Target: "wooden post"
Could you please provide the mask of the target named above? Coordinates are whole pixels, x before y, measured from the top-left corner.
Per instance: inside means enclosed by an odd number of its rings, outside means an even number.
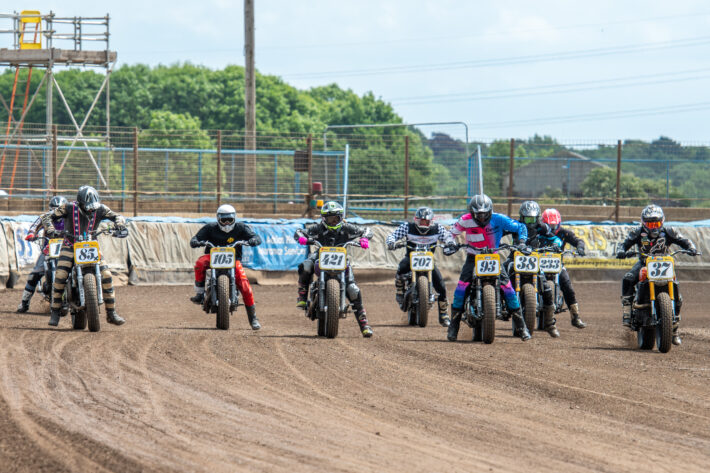
[[[515,139],[511,137],[510,144],[510,149],[509,172],[508,193],[507,212],[508,216],[512,218],[512,205],[514,181],[514,168],[515,146]]]
[[[138,128],[134,126],[133,135],[133,180],[134,190],[133,215],[134,217],[138,215]]]
[[[216,174],[217,178],[216,186],[217,194],[217,207],[221,206],[221,169],[222,141],[222,137],[221,130],[217,130],[217,170]]]
[[[254,12],[254,0],[244,0],[244,17],[245,39],[244,53],[245,55],[245,150],[256,150],[256,127],[255,104],[256,99],[255,86],[255,55]],[[256,155],[249,155],[245,155],[244,167],[245,191],[253,194],[252,197],[256,197]]]
[[[410,163],[409,156],[409,136],[405,134],[405,147],[404,154],[405,152],[404,173],[404,219],[406,220],[408,217],[409,195],[409,167]]]
[[[620,219],[620,188],[621,166],[622,148],[622,144],[621,140],[618,140],[617,147],[617,162],[616,185],[615,213],[615,221],[618,223]]]
[[[58,134],[58,128],[56,124],[52,124],[52,185],[55,196],[58,191],[58,171],[57,167],[58,149],[58,142],[57,138]]]

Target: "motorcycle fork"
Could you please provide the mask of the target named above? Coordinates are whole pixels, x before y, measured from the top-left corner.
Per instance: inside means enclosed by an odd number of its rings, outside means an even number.
[[[341,294],[339,311],[339,315],[345,313],[346,301],[346,280],[345,275],[347,268],[345,272],[344,270],[340,275],[340,289]]]
[[[519,295],[521,288],[520,281],[521,283],[521,278],[520,274],[516,272],[515,275],[515,290],[518,295]]]
[[[654,321],[655,322],[657,317],[655,303],[655,285],[653,281],[649,281],[649,296],[651,307],[651,314]]]
[[[230,293],[231,295],[230,306],[235,305],[237,302],[237,294],[236,279],[235,268],[231,268],[229,271],[230,280],[231,288]]]
[[[326,310],[325,303],[325,285],[326,287],[325,272],[320,270],[319,279],[319,283],[318,300],[319,308],[322,312]]]
[[[104,301],[103,300],[103,286],[101,282],[101,278],[100,265],[98,265],[98,264],[94,266],[97,284],[97,295],[98,305],[102,305]]]
[[[85,298],[83,284],[83,274],[79,266],[75,265],[74,269],[76,274],[76,282],[79,294],[79,307],[85,307]]]
[[[476,295],[475,307],[476,311],[475,312],[475,317],[477,320],[481,318],[483,313],[482,300],[482,284],[481,280],[477,278],[476,280],[475,297]]]
[[[217,271],[214,269],[210,269],[210,295],[211,303],[213,307],[217,307],[218,305],[216,285],[217,283]]]
[[[498,319],[502,316],[501,311],[502,313],[502,302],[500,298],[500,280],[496,278],[494,289],[495,287],[496,303],[496,319]]]

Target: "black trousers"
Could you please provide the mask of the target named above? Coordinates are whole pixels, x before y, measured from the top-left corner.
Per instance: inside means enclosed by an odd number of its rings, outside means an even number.
[[[447,294],[444,279],[435,264],[432,274],[432,281],[434,288],[439,295],[441,300],[447,300]],[[397,272],[397,276],[401,276],[411,271],[410,266],[410,261],[409,256],[406,256],[400,261]]]
[[[566,268],[563,267],[559,275],[559,284],[565,301],[568,307],[576,303],[577,303],[575,291],[574,290]]]

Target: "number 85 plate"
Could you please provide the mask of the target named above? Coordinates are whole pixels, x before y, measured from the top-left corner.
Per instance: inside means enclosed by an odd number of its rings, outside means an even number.
[[[98,263],[100,259],[99,244],[97,241],[89,241],[85,242],[78,242],[74,244],[74,255],[75,263],[80,265],[83,264],[91,264]]]

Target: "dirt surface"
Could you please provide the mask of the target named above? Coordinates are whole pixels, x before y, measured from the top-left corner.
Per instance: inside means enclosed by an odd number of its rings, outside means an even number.
[[[435,324],[423,329],[404,326],[404,315],[396,309],[391,286],[362,286],[375,335],[372,339],[362,339],[351,316],[341,322],[340,336],[335,340],[318,339],[315,325],[294,308],[295,287],[254,287],[263,330],[249,331],[242,306],[227,332],[214,330],[214,319],[189,302],[190,287],[118,287],[118,310],[129,322],[120,328],[103,323],[100,333],[70,331],[70,321],[63,318],[58,329],[50,329],[38,296],[29,314],[14,314],[21,290],[0,292],[0,471],[127,471],[414,472],[544,472],[656,472],[663,471],[708,472],[710,468],[710,326],[707,316],[710,294],[707,284],[684,284],[683,345],[666,354],[639,351],[620,325],[617,284],[577,283],[587,329],[573,329],[566,313],[560,316],[560,340],[539,332],[527,343],[511,337],[510,323],[499,322],[495,343],[446,342],[444,329]],[[459,340],[471,339],[470,329],[461,329]]]

